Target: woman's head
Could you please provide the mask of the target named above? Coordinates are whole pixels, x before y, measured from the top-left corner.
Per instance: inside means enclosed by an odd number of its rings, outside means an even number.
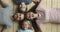
[[[36,13],[30,12],[28,13],[27,14],[27,19],[32,19],[40,17],[41,15]]]
[[[24,14],[22,13],[17,13],[14,15],[14,19],[18,21],[21,20],[25,19],[24,18]]]
[[[26,5],[23,1],[21,4],[20,2],[19,9],[20,10],[23,12],[25,12],[27,7],[26,6]]]
[[[32,25],[30,21],[26,20],[22,22],[22,28],[25,29],[32,29]]]

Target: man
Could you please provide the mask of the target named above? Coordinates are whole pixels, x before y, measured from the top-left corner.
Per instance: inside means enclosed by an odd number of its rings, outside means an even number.
[[[4,1],[0,0],[0,3],[2,7],[0,7],[0,25],[6,25],[6,29],[8,29],[12,27],[13,27],[13,23],[10,17],[11,15],[12,13],[13,15],[13,7],[7,4],[8,3],[4,3],[2,2]]]

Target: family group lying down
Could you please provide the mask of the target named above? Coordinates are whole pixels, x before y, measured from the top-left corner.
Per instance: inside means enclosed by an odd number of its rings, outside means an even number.
[[[59,21],[60,17],[60,8],[50,8],[44,9],[40,7],[40,2],[41,0],[36,2],[32,0],[30,0],[31,2],[30,2],[27,0],[20,0],[20,3],[18,0],[14,0],[17,1],[18,4],[19,2],[18,7],[16,12],[13,11],[13,6],[9,5],[10,4],[4,3],[4,2],[0,0],[0,3],[2,7],[0,7],[0,25],[3,25],[3,29],[0,31],[3,32],[4,29],[9,29],[14,26],[13,25],[14,21],[16,21],[20,24],[19,25],[17,32],[42,32],[40,28],[40,23],[49,22],[56,23],[60,23],[60,19]],[[27,5],[29,5],[29,3],[30,3],[33,2],[37,5],[34,5],[28,12],[27,9]],[[4,27],[5,27],[6,28],[4,28]]]

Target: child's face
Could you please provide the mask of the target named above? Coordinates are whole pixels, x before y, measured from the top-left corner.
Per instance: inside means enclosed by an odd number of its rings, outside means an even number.
[[[30,12],[28,13],[27,14],[27,18],[29,19],[33,19],[38,17],[38,14],[32,13],[34,12]]]
[[[15,19],[19,21],[19,20],[23,20],[24,18],[24,14],[20,13],[16,13],[14,16]]]
[[[20,8],[24,13],[26,10],[26,6],[24,2],[22,2],[19,7],[20,7]]]
[[[22,28],[27,29],[31,26],[26,22],[24,22],[22,26]]]

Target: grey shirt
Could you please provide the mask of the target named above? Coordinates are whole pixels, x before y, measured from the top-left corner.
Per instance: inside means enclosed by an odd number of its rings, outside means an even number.
[[[0,24],[3,25],[7,25],[7,28],[9,28],[13,26],[13,23],[10,17],[10,16],[13,12],[13,6],[11,6],[7,4],[6,3],[7,7],[5,8],[0,7]]]

